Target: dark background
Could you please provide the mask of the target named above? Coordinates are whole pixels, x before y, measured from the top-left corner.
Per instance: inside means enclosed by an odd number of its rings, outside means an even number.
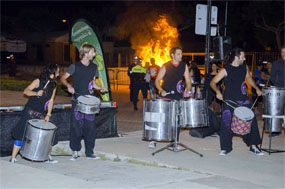
[[[1,1],[1,33],[12,38],[21,38],[25,35],[31,32],[38,32],[44,35],[49,32],[67,30],[74,20],[80,18],[84,18],[91,22],[96,28],[104,41],[115,41],[117,46],[130,46],[130,38],[132,35],[132,28],[139,28],[127,24],[132,19],[136,20],[136,24],[140,25],[143,19],[153,17],[159,14],[167,14],[171,19],[171,25],[177,27],[179,32],[179,38],[184,51],[191,52],[204,51],[205,45],[205,36],[200,36],[195,34],[195,11],[197,3],[203,4],[207,4],[207,1],[139,1],[7,1]],[[247,51],[279,51],[281,45],[284,44],[284,1],[228,1],[228,20],[227,35],[232,37],[233,47],[238,46],[243,48]],[[220,25],[220,34],[224,35],[225,5],[225,1],[212,1],[212,5],[218,6],[218,21]],[[128,30],[128,32],[121,33],[122,23],[125,24],[123,29]],[[62,23],[62,19],[66,19],[67,23]]]

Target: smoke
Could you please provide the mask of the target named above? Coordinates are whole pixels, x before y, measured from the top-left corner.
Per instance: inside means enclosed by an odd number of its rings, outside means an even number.
[[[160,46],[165,46],[168,41],[163,38],[168,31],[162,28],[155,30],[153,29],[154,27],[159,28],[156,22],[164,16],[167,20],[168,24],[173,27],[176,27],[175,20],[171,17],[169,13],[168,14],[165,12],[170,12],[168,8],[162,7],[153,7],[153,4],[143,3],[139,4],[137,3],[135,4],[131,4],[127,7],[126,12],[118,17],[116,27],[117,33],[116,37],[121,40],[124,39],[129,39],[131,43],[131,47],[138,53],[140,52],[142,47],[147,45],[151,43],[152,44],[156,45],[158,38],[159,40]],[[179,44],[177,37],[171,45],[176,46]]]

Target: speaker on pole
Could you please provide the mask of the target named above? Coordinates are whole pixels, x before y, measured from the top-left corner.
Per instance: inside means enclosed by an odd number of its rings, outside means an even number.
[[[218,36],[218,37],[213,38],[213,46],[214,56],[214,60],[220,61],[224,60],[225,56],[231,51],[232,46],[231,37]]]

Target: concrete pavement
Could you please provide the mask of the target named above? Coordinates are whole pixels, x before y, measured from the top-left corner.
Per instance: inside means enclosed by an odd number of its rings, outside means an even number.
[[[179,152],[174,152],[169,150],[165,150],[153,156],[151,154],[155,149],[148,149],[148,142],[142,140],[142,99],[139,103],[139,111],[133,111],[131,104],[128,98],[128,93],[127,86],[124,86],[113,92],[114,101],[118,101],[118,112],[117,116],[118,126],[118,131],[123,137],[100,139],[96,140],[95,153],[102,158],[99,160],[90,160],[85,158],[83,153],[77,161],[70,161],[71,156],[67,156],[71,153],[67,142],[61,142],[52,148],[53,150],[54,158],[60,162],[55,164],[33,162],[23,159],[19,155],[17,164],[8,163],[9,157],[4,157],[0,159],[1,169],[1,180],[0,188],[285,188],[285,153],[280,153],[261,156],[257,156],[250,153],[240,137],[234,137],[233,142],[233,146],[234,150],[226,156],[219,156],[219,137],[208,137],[204,139],[194,138],[188,135],[188,130],[183,130],[180,135],[180,142],[197,151],[205,156],[201,157],[187,150]],[[284,135],[272,139],[273,148],[285,150]],[[268,147],[268,136],[266,133],[263,143],[263,147]],[[158,143],[156,149],[163,147],[169,143]],[[259,131],[264,123],[259,118]],[[80,153],[84,152],[83,148]]]

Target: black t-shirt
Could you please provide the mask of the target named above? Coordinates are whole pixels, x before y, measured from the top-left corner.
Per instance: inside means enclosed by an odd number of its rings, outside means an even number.
[[[229,99],[235,101],[244,101],[248,99],[248,91],[247,86],[245,82],[246,72],[247,74],[246,64],[242,64],[241,66],[235,67],[231,65],[227,65],[224,67],[227,73],[227,77],[225,77],[224,81],[226,89],[225,90],[225,99]]]
[[[67,70],[67,74],[68,72],[71,76],[72,75],[73,82],[73,86],[75,90],[75,92],[81,94],[79,95],[84,95],[93,94],[93,79],[98,76],[98,67],[96,64],[92,63],[91,63],[87,66],[86,66],[80,62],[76,62],[76,63],[69,66]]]
[[[166,69],[166,72],[163,78],[163,82],[162,87],[166,92],[169,92],[174,91],[174,94],[169,94],[162,98],[167,98],[171,99],[178,100],[183,98],[183,92],[182,82],[185,70],[186,65],[184,62],[180,62],[178,66],[177,67],[172,64],[172,62],[168,62],[163,65]]]
[[[47,85],[45,89],[43,89],[46,84],[41,79],[40,82],[39,87],[34,89],[33,91],[36,92],[40,90],[44,90],[43,95],[38,97],[39,96],[31,96],[26,105],[26,107],[38,112],[42,113],[46,112],[48,107],[49,101],[51,99],[53,92],[54,89],[56,85],[52,83],[56,81],[50,81]]]

